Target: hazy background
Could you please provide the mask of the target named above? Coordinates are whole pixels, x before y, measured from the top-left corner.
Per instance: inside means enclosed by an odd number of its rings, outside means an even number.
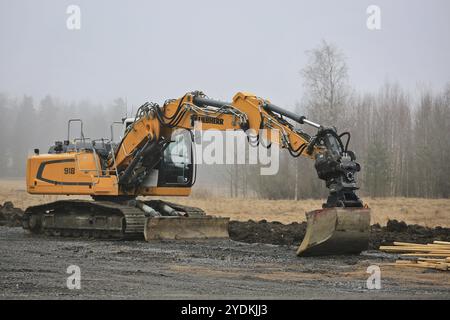
[[[84,118],[86,136],[93,138],[109,137],[109,125],[147,101],[162,103],[165,99],[181,97],[187,91],[201,90],[211,97],[229,101],[237,91],[251,91],[287,109],[294,110],[326,125],[336,125],[340,131],[351,130],[353,139],[351,145],[364,169],[359,178],[362,188],[361,193],[373,196],[404,196],[449,197],[450,193],[450,77],[450,2],[446,0],[417,1],[368,1],[360,0],[324,1],[235,1],[124,1],[0,0],[0,177],[20,177],[24,175],[26,156],[37,146],[44,153],[54,141],[66,139],[68,118]],[[312,160],[294,159],[283,152],[279,175],[260,178],[259,169],[246,166],[203,167],[195,190],[204,195],[214,191],[234,197],[292,198],[323,197],[326,193],[323,183],[317,179]],[[321,66],[311,56],[311,52],[324,52],[328,47],[346,69],[339,91],[340,100],[328,105],[326,98],[315,95],[302,71],[308,66]],[[81,30],[67,30],[67,6],[74,4],[81,8]],[[369,30],[366,25],[368,6],[374,4],[381,8],[381,30]]]
[[[417,1],[346,0],[290,1],[245,0],[210,1],[204,0],[180,1],[122,1],[0,0],[0,90],[16,95],[28,94],[38,99],[50,94],[69,100],[88,99],[99,102],[107,102],[116,97],[127,98],[128,104],[136,105],[148,100],[160,102],[169,97],[177,97],[190,90],[202,90],[212,97],[229,100],[236,91],[246,90],[254,92],[286,107],[293,106],[303,95],[298,71],[306,62],[305,51],[314,47],[323,39],[336,43],[347,57],[351,82],[357,90],[371,90],[378,87],[386,80],[401,83],[407,90],[415,90],[418,83],[440,88],[448,79],[450,72],[450,35],[450,2],[445,0]],[[371,3],[381,7],[381,31],[371,31],[366,28],[366,9]],[[66,28],[66,9],[71,3],[81,7],[81,30],[71,31]]]

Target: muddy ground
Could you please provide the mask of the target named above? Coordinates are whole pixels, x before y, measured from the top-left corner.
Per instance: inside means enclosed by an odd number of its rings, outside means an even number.
[[[306,257],[300,258],[295,255],[296,248],[303,238],[306,228],[306,223],[285,224],[264,221],[230,222],[230,240],[188,241],[159,241],[153,242],[55,238],[30,234],[18,227],[22,212],[10,203],[0,204],[0,269],[0,299],[70,299],[74,298],[87,299],[143,298],[174,299],[192,298],[206,299],[219,298],[242,299],[246,298],[299,299],[392,299],[408,298],[427,299],[450,299],[450,272],[411,268],[400,268],[389,265],[399,256],[374,251],[379,245],[395,241],[411,241],[425,243],[435,240],[450,241],[450,228],[426,228],[393,220],[383,227],[376,225],[371,226],[370,250],[357,256]],[[71,264],[81,267],[81,290],[69,290],[66,285],[68,268]],[[371,265],[378,265],[381,269],[381,290],[369,290],[366,283],[368,276],[367,267]]]
[[[300,258],[295,255],[295,246],[244,243],[230,240],[188,241],[160,241],[147,243],[143,241],[121,241],[57,238],[32,235],[17,227],[13,228],[2,226],[0,230],[0,299],[113,299],[117,298],[136,299],[181,299],[185,298],[204,299],[222,298],[239,299],[243,298],[304,299],[393,299],[407,298],[428,299],[450,299],[450,274],[446,272],[411,268],[402,269],[386,264],[393,261],[396,256],[369,250],[358,256],[314,257]],[[379,265],[381,269],[381,290],[368,290],[366,283],[369,274],[365,272],[369,265]],[[71,290],[66,287],[68,265],[78,265],[81,269],[81,290]]]
[[[24,211],[19,208],[16,208],[12,202],[8,201],[7,201],[2,204],[0,202],[0,226],[8,226],[10,227],[21,226],[21,219]]]

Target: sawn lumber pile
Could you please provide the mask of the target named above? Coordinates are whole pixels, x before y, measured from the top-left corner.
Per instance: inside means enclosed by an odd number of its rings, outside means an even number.
[[[401,253],[405,260],[397,260],[394,265],[402,267],[409,267],[428,268],[447,271],[450,270],[450,242],[440,241],[435,241],[431,244],[422,244],[399,242],[394,242],[393,246],[380,246],[379,250],[391,253]]]

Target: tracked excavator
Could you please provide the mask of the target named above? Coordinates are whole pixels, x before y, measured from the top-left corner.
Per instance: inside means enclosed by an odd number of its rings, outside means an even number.
[[[296,252],[300,255],[356,254],[367,248],[370,220],[370,210],[357,196],[356,173],[361,170],[354,153],[349,150],[350,132],[338,133],[334,127],[325,127],[273,104],[269,101],[250,93],[238,92],[229,103],[210,99],[200,91],[186,93],[182,98],[168,100],[161,106],[155,103],[145,103],[137,111],[135,117],[124,121],[124,134],[118,143],[108,139],[90,140],[84,136],[82,121],[78,119],[69,120],[67,140],[56,142],[46,154],[40,154],[38,148],[27,160],[26,183],[29,194],[54,195],[89,195],[93,200],[62,200],[26,208],[23,220],[23,227],[31,232],[57,236],[105,238],[144,238],[148,241],[160,239],[204,239],[228,237],[228,218],[209,216],[203,210],[157,199],[144,197],[188,196],[195,181],[196,171],[195,157],[192,152],[195,125],[201,124],[201,130],[237,130],[247,133],[249,143],[263,143],[259,135],[263,128],[267,133],[268,140],[286,150],[294,157],[303,156],[315,161],[315,168],[319,179],[324,180],[329,192],[328,198],[321,209],[306,213],[307,223],[306,235]],[[80,136],[71,140],[70,131],[75,122],[81,122]],[[301,125],[314,127],[314,135],[307,134]]]

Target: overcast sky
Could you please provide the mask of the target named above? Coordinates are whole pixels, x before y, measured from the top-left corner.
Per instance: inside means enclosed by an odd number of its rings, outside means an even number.
[[[450,80],[450,0],[415,1],[381,0],[316,1],[206,0],[174,1],[122,1],[0,0],[0,91],[15,95],[30,94],[39,99],[48,93],[67,100],[88,99],[105,103],[116,97],[126,97],[129,104],[136,105],[148,100],[161,103],[164,99],[178,97],[191,90],[202,90],[211,97],[229,101],[236,91],[250,91],[288,108],[301,99],[302,89],[299,71],[306,62],[305,51],[315,47],[324,39],[337,45],[347,57],[351,83],[357,90],[376,91],[385,80],[396,82],[412,92],[420,83],[439,90]],[[371,31],[366,27],[367,7],[373,3],[381,8],[381,30]],[[81,30],[67,30],[67,6],[71,4],[79,5],[81,12]]]

